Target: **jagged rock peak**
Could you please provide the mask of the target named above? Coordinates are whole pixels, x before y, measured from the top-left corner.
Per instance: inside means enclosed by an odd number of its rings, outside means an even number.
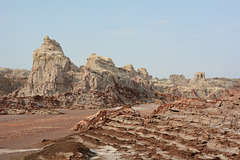
[[[48,35],[46,36],[45,36],[44,40],[40,48],[38,49],[45,49],[51,51],[58,51],[63,52],[61,47],[60,44],[53,39],[50,39]]]
[[[58,58],[65,57],[64,53],[59,43],[54,40],[49,38],[49,36],[45,36],[44,40],[42,44],[39,48],[34,51],[33,58],[34,63],[35,61],[39,61],[40,59],[46,61],[47,61],[55,57]]]
[[[133,72],[137,72],[133,69],[135,68],[130,64],[128,64],[126,65],[122,67],[120,67],[128,71]]]
[[[23,97],[26,96],[33,96],[37,95],[46,96],[51,96],[62,93],[71,89],[72,87],[73,73],[79,71],[78,67],[73,64],[68,57],[65,56],[59,43],[54,40],[50,39],[49,36],[46,36],[40,48],[35,50],[33,54],[33,63],[30,75],[29,76],[27,85],[18,92],[17,96]]]
[[[98,69],[102,68],[109,69],[109,67],[113,67],[116,68],[115,64],[114,63],[111,58],[100,56],[99,56],[94,53],[92,53],[87,60],[86,65],[84,66],[91,68]]]

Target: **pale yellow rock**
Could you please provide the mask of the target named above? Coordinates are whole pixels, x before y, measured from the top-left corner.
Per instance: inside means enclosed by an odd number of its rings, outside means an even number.
[[[62,93],[71,89],[72,85],[73,77],[67,73],[73,71],[78,71],[79,69],[71,62],[69,58],[65,56],[61,47],[60,44],[46,36],[40,48],[35,50],[33,54],[33,64],[31,72],[28,78],[28,82],[26,86],[19,91],[18,96],[28,96],[41,95],[50,96]]]

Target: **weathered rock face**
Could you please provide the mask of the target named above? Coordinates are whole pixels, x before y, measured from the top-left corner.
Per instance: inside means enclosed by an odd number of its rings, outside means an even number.
[[[134,70],[130,71],[126,70],[122,68],[117,68],[111,59],[93,54],[88,58],[86,65],[82,67],[80,72],[76,72],[74,76],[77,82],[73,86],[73,90],[65,97],[71,99],[74,97],[75,100],[70,100],[75,103],[70,105],[82,108],[87,105],[92,106],[106,107],[110,107],[115,106],[120,104],[133,103],[137,101],[144,101],[155,96],[155,92],[151,83],[141,75]]]
[[[186,78],[182,75],[171,75],[169,80],[164,79],[162,80],[151,80],[154,84],[155,89],[160,92],[170,94],[181,97],[198,98],[196,97],[203,98],[216,98],[228,93],[228,90],[238,86],[238,82],[230,79],[206,79],[205,77],[205,73],[203,72],[197,72],[195,75],[194,79],[189,79],[191,80],[185,79]]]
[[[14,69],[4,68],[0,68],[0,96],[5,96],[9,94],[15,90],[20,88],[24,86],[27,82],[30,71],[22,69]]]
[[[35,50],[33,54],[33,64],[31,72],[29,76],[27,85],[19,91],[17,95],[22,97],[26,96],[30,96],[41,95],[50,96],[62,93],[71,89],[72,87],[72,80],[73,82],[72,72],[75,72],[79,70],[70,60],[70,59],[65,56],[60,45],[55,40],[51,40],[48,36],[46,36],[40,48]]]

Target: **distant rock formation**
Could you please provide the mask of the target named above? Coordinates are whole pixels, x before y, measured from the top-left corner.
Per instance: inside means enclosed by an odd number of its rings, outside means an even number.
[[[20,88],[24,86],[27,82],[28,77],[30,73],[30,71],[23,69],[14,69],[4,68],[0,68],[0,96],[6,96],[11,93],[15,90]]]
[[[228,90],[238,86],[238,82],[233,80],[227,79],[206,79],[205,77],[205,73],[203,72],[197,72],[194,78],[189,80],[190,79],[184,79],[186,78],[182,75],[170,75],[169,79],[158,80],[154,79],[151,80],[154,84],[155,89],[159,92],[163,93],[170,94],[181,97],[196,98],[216,98],[228,93]]]

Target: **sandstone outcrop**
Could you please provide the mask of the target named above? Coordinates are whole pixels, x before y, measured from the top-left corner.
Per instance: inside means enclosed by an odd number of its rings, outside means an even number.
[[[74,65],[70,60],[70,59],[65,56],[61,47],[60,44],[46,36],[40,48],[35,50],[33,54],[33,65],[29,76],[27,85],[16,94],[21,97],[30,96],[40,95],[49,96],[56,95],[72,89],[72,85],[73,79],[72,72],[76,72],[80,69]]]
[[[0,68],[0,96],[5,96],[13,92],[13,91],[22,87],[27,83],[28,77],[30,73],[30,71],[23,69],[14,69],[4,68]]]

